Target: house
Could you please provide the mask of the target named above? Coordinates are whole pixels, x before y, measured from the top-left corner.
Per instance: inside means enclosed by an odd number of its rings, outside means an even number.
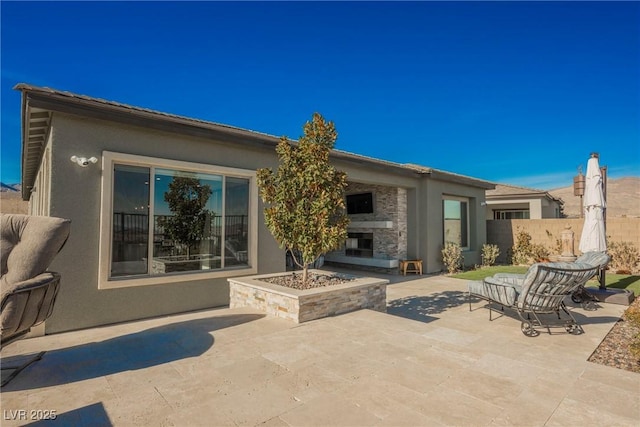
[[[528,219],[561,218],[564,203],[562,199],[554,197],[546,191],[501,184],[496,184],[494,189],[488,189],[486,192],[487,215],[486,220],[503,219]]]
[[[72,220],[71,237],[51,268],[64,276],[55,311],[45,326],[49,333],[226,305],[229,301],[228,277],[285,271],[285,255],[264,224],[263,209],[256,183],[256,170],[265,167],[277,168],[277,137],[230,126],[155,111],[51,89],[20,84],[14,88],[22,92],[22,197],[29,202],[31,214],[64,217]],[[334,149],[330,158],[335,167],[347,173],[349,184],[346,200],[351,221],[349,236],[343,249],[327,255],[327,262],[396,271],[399,259],[422,259],[425,273],[443,270],[440,252],[445,239],[461,243],[466,264],[479,264],[482,245],[486,240],[485,191],[494,187],[486,181],[416,165],[403,165]],[[193,213],[177,221],[187,203]]]

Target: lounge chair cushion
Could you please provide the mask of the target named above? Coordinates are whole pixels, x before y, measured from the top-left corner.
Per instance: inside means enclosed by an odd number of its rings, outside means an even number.
[[[513,306],[516,302],[518,296],[521,291],[521,286],[516,283],[512,283],[491,277],[489,277],[481,281],[473,281],[469,282],[468,287],[471,294],[480,295],[507,306]]]
[[[583,254],[575,260],[576,263],[588,264],[595,267],[596,266],[601,268],[607,265],[610,260],[610,256],[603,252],[590,251]]]
[[[12,290],[14,285],[37,276],[46,270],[65,242],[70,232],[70,221],[62,218],[43,217],[22,215],[7,215],[3,214],[0,219],[0,269],[1,273],[0,284],[3,296]]]

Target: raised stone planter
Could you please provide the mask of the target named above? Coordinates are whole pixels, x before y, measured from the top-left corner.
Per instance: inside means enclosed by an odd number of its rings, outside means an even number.
[[[328,286],[305,290],[298,290],[273,284],[260,280],[262,278],[291,274],[292,273],[280,273],[276,274],[251,276],[228,279],[230,290],[230,308],[249,307],[255,308],[274,316],[291,320],[298,323],[335,315],[366,308],[384,312],[386,308],[386,287],[389,280],[366,277],[358,277],[354,280],[338,285]],[[312,270],[317,273],[324,273],[320,270]],[[329,272],[323,272],[327,274],[334,274]]]

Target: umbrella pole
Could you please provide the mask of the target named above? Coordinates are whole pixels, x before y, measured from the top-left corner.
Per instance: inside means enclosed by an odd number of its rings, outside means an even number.
[[[600,290],[606,290],[605,271],[604,267],[599,270],[598,276],[600,276],[598,278],[600,286],[599,287]]]
[[[605,166],[600,167],[602,182],[602,187],[604,199],[606,204],[607,194],[607,167]],[[607,268],[601,268],[599,274],[599,279],[600,287],[599,285],[600,290],[606,290],[605,269]],[[605,232],[605,239],[606,237],[606,207],[603,211],[603,216]]]

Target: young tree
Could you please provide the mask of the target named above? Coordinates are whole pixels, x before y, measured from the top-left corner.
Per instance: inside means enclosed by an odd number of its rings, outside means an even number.
[[[292,144],[286,137],[282,138],[276,149],[281,164],[275,173],[270,169],[261,169],[256,172],[261,198],[266,203],[265,212],[266,225],[280,245],[290,252],[295,263],[303,269],[303,283],[308,280],[308,266],[324,253],[338,248],[346,240],[348,220],[345,210],[344,193],[346,185],[346,174],[335,169],[329,162],[329,154],[335,143],[337,135],[333,122],[326,122],[319,113],[315,113],[310,121],[303,126],[304,134],[296,144]]]
[[[169,189],[164,195],[164,199],[168,204],[170,210],[174,215],[164,218],[161,223],[169,237],[178,244],[186,246],[188,259],[190,255],[190,249],[204,234],[206,223],[212,213],[205,207],[212,192],[210,185],[202,185],[198,179],[185,176],[175,176],[169,184]]]

